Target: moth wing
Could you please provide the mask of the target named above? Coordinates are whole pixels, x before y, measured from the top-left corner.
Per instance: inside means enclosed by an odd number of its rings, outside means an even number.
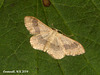
[[[37,18],[30,16],[26,16],[24,19],[25,25],[27,29],[30,33],[31,34],[42,34],[44,32],[48,32],[52,31],[52,29],[39,20]]]
[[[71,56],[79,55],[85,53],[85,51],[82,45],[78,42],[70,38],[65,36],[65,35],[59,33],[56,35],[58,39],[62,42],[62,46],[64,47],[64,51],[66,55],[73,55]]]
[[[45,47],[46,43],[47,45],[48,39],[50,36],[52,32],[49,33],[45,32],[44,33],[43,32],[41,36],[41,34],[35,35],[30,38],[30,43],[33,48],[38,50],[42,50],[43,51]]]
[[[58,59],[62,59],[65,55],[64,51],[62,50],[65,48],[63,48],[61,43],[59,39],[55,36],[53,36],[51,41],[48,42],[50,42],[47,48],[47,53],[53,57],[53,58]]]

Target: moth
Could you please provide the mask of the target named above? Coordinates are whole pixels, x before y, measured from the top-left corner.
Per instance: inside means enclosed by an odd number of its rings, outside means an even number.
[[[70,56],[69,55],[73,56],[78,55],[85,53],[85,51],[82,45],[78,42],[62,34],[57,32],[57,30],[54,30],[46,25],[38,19],[34,17],[30,16],[27,16],[24,18],[25,26],[30,33],[30,34],[34,35],[30,38],[30,43],[33,48],[37,50],[40,50],[46,52],[54,58],[57,59],[61,59],[66,55]]]

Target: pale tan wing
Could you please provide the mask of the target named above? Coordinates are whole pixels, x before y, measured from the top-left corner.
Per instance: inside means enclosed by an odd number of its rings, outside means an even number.
[[[56,33],[57,38],[62,42],[62,46],[66,49],[64,51],[66,55],[73,55],[71,56],[79,55],[85,53],[85,51],[82,45],[76,41],[70,38],[65,36],[62,34],[58,33],[57,35]]]
[[[63,49],[62,45],[60,41],[56,36],[52,36],[51,38],[53,38],[49,41],[49,45],[45,47],[48,47],[46,49],[48,54],[52,56],[53,58],[58,59],[62,59],[65,55],[64,50],[63,52],[64,48]]]
[[[42,50],[43,51],[47,42],[48,42],[48,38],[51,36],[52,32],[48,33],[49,32],[45,32],[43,33],[41,34],[43,35],[39,34],[31,37],[30,40],[31,46],[35,49]]]
[[[31,16],[26,16],[24,19],[25,25],[27,29],[30,33],[31,34],[42,34],[42,32],[48,32],[52,31],[52,29],[46,25],[36,18]]]

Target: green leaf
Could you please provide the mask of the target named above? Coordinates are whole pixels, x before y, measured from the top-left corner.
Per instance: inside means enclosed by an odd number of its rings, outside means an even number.
[[[100,27],[100,0],[51,0],[51,5],[48,7],[43,6],[42,1],[43,0],[4,0],[4,2],[3,1],[0,1],[0,49],[0,75],[4,75],[6,73],[3,71],[10,71],[14,70],[19,72],[24,70],[25,74],[28,75],[100,75]],[[53,59],[50,55],[41,51],[36,50],[32,48],[29,42],[31,36],[25,27],[24,22],[24,17],[26,16],[33,16],[39,19],[50,27],[55,28],[63,32],[64,34],[69,35],[75,35],[72,37],[75,41],[76,40],[82,44],[84,46],[86,53],[82,55],[76,56],[65,56],[65,58],[58,60]],[[19,74],[24,75],[24,73],[19,73],[15,72],[17,73],[9,73],[12,74]],[[28,70],[28,74],[27,72]]]
[[[0,0],[0,9],[3,4],[4,0]]]

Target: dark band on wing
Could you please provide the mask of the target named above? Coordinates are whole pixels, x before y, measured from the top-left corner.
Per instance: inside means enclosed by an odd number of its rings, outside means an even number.
[[[64,46],[66,50],[69,49],[73,49],[78,47],[78,43],[74,42],[75,43],[70,44],[72,45],[66,44]]]
[[[32,23],[34,24],[32,24],[35,30],[35,33],[38,33],[39,35],[40,31],[40,30],[38,26],[38,20],[34,18],[32,18]]]
[[[52,44],[51,42],[50,47],[51,48],[56,51],[63,50],[61,49],[63,48],[58,45]]]
[[[40,34],[38,37],[38,42],[41,44],[46,45],[46,44],[48,41],[44,39]],[[55,50],[58,51],[60,50],[58,49],[63,50],[61,49],[63,48],[58,45],[52,44],[51,42],[50,47],[51,48]]]
[[[45,45],[47,43],[47,39],[46,41],[40,34],[38,37],[38,42]]]

